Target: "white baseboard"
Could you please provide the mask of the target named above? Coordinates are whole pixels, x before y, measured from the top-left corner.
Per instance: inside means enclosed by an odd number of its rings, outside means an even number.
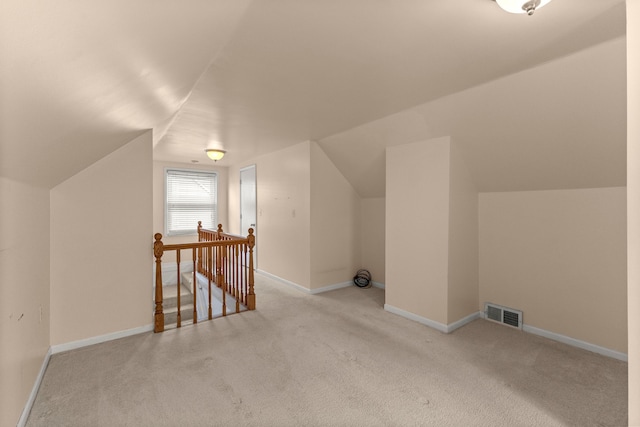
[[[583,349],[612,358],[627,362],[629,358],[627,354],[576,339],[563,335],[524,324],[523,331],[529,333],[537,335],[569,345]],[[425,325],[444,333],[449,333],[474,320],[480,318],[486,318],[483,312],[479,312],[473,313],[466,317],[448,325],[437,322],[387,304],[385,304],[384,309],[390,312]]]
[[[393,306],[389,304],[384,304],[384,310],[389,312],[400,316],[417,322],[430,327],[444,333],[447,333],[447,325],[441,323],[415,314],[398,308]]]
[[[576,347],[616,359],[623,361],[628,362],[628,355],[624,353],[613,350],[573,338],[524,324],[523,327],[523,331],[544,337],[556,341]]]
[[[34,383],[34,385],[19,420],[18,419],[17,427],[24,427],[27,421],[41,384],[51,356],[52,354],[52,350],[50,346],[44,359],[37,377]]]
[[[457,321],[450,324],[444,324],[412,313],[398,308],[388,304],[384,304],[385,311],[398,315],[430,327],[446,334],[450,333],[472,321],[481,317],[479,312],[473,313]]]
[[[473,313],[457,321],[447,325],[447,332],[445,333],[450,333],[463,326],[473,321],[474,320],[481,318],[481,314],[478,310],[478,312]]]
[[[560,334],[535,327],[529,325],[523,324],[522,331],[540,336],[559,342],[609,357],[619,360],[627,362],[629,358],[627,354],[576,339]],[[486,317],[485,313],[481,311],[481,318],[485,319]]]
[[[308,289],[296,283],[272,274],[262,270],[256,270],[256,273],[260,274],[266,277],[279,282],[286,285],[290,286],[299,291],[310,294],[312,292]]]
[[[153,331],[154,325],[150,324],[144,326],[111,333],[103,335],[61,344],[51,346],[52,354],[55,354],[88,346],[138,334]]]
[[[372,281],[371,283],[373,287],[379,288],[381,289],[385,289],[385,284],[383,283]]]
[[[314,295],[339,289],[351,286],[354,286],[353,282],[349,281],[348,282],[344,282],[319,288],[313,289],[308,292],[313,295]]]
[[[320,288],[314,289],[309,289],[303,286],[296,283],[272,274],[265,271],[260,270],[256,270],[256,272],[264,276],[274,280],[292,287],[295,289],[305,293],[313,295],[329,291],[346,287],[352,284],[350,282],[345,282]]]
[[[256,270],[256,274],[257,273],[269,278],[287,285],[305,293],[313,295],[348,287],[351,286],[355,286],[352,281],[344,282],[313,289],[309,289],[303,286],[267,272],[262,270]],[[379,284],[383,286],[383,284]]]

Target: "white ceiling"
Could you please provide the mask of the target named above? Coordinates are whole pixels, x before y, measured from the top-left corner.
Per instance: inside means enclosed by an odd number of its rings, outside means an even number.
[[[0,25],[0,175],[50,188],[150,128],[154,129],[154,159],[206,163],[205,147],[220,147],[229,151],[219,166],[244,163],[255,156],[307,140],[316,140],[363,197],[384,196],[384,147],[448,134],[465,151],[481,191],[624,185],[625,105],[624,0],[555,0],[531,16],[506,14],[492,0],[191,0],[179,2],[147,0],[96,2],[61,0],[50,2],[8,0],[2,3]]]

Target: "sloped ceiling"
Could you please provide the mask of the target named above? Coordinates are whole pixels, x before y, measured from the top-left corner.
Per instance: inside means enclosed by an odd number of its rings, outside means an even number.
[[[532,16],[505,14],[492,0],[345,0],[341,1],[287,0],[157,2],[152,0],[96,2],[71,1],[41,2],[5,1],[0,20],[1,145],[0,175],[52,187],[148,128],[154,128],[154,159],[206,163],[204,148],[219,147],[229,152],[219,165],[241,164],[258,155],[311,139],[318,142],[363,197],[384,196],[384,180],[378,169],[384,166],[384,146],[448,134],[463,147],[482,191],[624,185],[624,51],[624,0],[555,0]],[[518,156],[535,160],[529,168],[516,160]],[[608,68],[590,61],[610,61]],[[558,173],[571,158],[572,166]],[[528,82],[530,76],[545,80]]]
[[[144,0],[125,1],[121,0],[97,1],[67,0],[53,1],[9,0],[1,3],[0,22],[0,175],[41,186],[52,187],[128,142],[146,130],[162,126],[177,113],[188,97],[194,85],[226,44],[248,5],[246,0],[193,1],[183,2]]]
[[[385,181],[385,147],[447,136],[461,149],[473,173],[478,191],[516,191],[624,186],[626,181],[626,82],[625,63],[626,47],[624,39],[616,39],[569,56],[407,109],[320,140],[322,148],[363,197],[384,197]]]

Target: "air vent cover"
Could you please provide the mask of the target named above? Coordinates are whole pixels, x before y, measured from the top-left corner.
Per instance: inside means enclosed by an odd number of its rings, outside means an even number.
[[[512,309],[494,304],[490,303],[485,303],[485,318],[492,321],[520,329],[522,329],[523,324],[522,319],[522,311]]]

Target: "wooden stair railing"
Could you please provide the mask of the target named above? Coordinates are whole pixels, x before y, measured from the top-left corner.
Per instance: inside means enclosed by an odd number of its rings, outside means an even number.
[[[197,310],[197,296],[198,272],[208,280],[208,319],[212,320],[211,286],[212,282],[221,289],[222,303],[222,316],[227,316],[226,298],[227,293],[236,300],[234,311],[238,314],[241,310],[241,304],[249,310],[254,310],[256,305],[254,287],[254,273],[253,252],[255,244],[254,230],[250,228],[246,237],[224,233],[220,224],[217,231],[204,229],[199,221],[198,226],[198,242],[166,245],[162,241],[162,236],[159,232],[154,235],[155,241],[153,246],[156,266],[155,271],[155,295],[154,332],[162,332],[165,328],[165,320],[163,304],[162,257],[165,252],[176,251],[177,274],[177,320],[176,327],[181,327],[181,314],[180,301],[181,277],[180,266],[182,250],[190,250],[193,264],[193,278],[191,291],[193,295],[193,324],[197,323],[198,319]]]

